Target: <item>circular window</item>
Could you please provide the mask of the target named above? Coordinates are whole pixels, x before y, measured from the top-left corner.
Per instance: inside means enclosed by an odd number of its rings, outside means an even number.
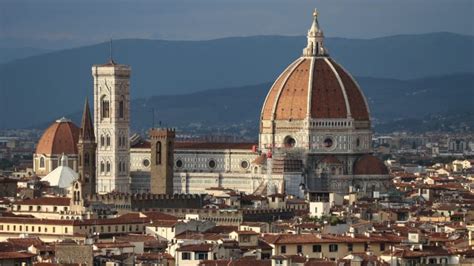
[[[208,163],[209,168],[215,168],[216,166],[216,162],[214,160],[210,160]]]
[[[284,144],[286,148],[291,148],[295,147],[296,143],[296,141],[293,137],[289,136],[287,136],[286,138],[285,136]]]
[[[247,169],[249,165],[249,162],[247,161],[241,161],[240,165],[241,167],[242,168]]]
[[[177,160],[176,163],[176,167],[180,168],[184,165],[183,164],[182,160]]]
[[[150,161],[148,159],[144,159],[142,163],[144,165],[142,166],[148,167],[150,165]]]
[[[333,145],[334,144],[332,138],[328,137],[325,140],[324,138],[323,144],[325,148],[331,148]]]

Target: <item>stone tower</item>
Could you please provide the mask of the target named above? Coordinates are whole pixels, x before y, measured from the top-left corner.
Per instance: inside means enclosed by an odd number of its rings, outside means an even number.
[[[131,68],[127,65],[116,64],[111,58],[108,63],[103,65],[94,65],[92,68],[92,74],[94,78],[94,110],[95,134],[98,141],[97,154],[97,193],[122,192],[129,192],[130,186],[129,163],[130,165],[129,142],[129,100],[129,92]]]
[[[97,146],[95,138],[95,134],[88,102],[86,98],[84,107],[80,131],[79,132],[79,138],[77,146],[78,150],[78,164],[79,180],[82,186],[82,192],[88,195],[96,194],[96,150]]]
[[[151,145],[151,163],[150,192],[153,194],[167,194],[169,195],[173,194],[173,177],[174,155],[175,129],[150,129],[149,134]]]

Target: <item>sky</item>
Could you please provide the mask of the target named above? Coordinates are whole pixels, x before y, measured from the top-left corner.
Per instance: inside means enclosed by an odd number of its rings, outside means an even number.
[[[181,40],[201,40],[237,36],[264,35],[305,35],[311,21],[312,9],[317,7],[320,14],[320,23],[328,37],[371,38],[401,34],[413,34],[442,31],[474,35],[474,0],[325,0],[319,1],[297,0],[106,0],[0,0],[0,47],[20,47],[24,46],[47,49],[56,49],[103,42],[110,39],[135,38]]]

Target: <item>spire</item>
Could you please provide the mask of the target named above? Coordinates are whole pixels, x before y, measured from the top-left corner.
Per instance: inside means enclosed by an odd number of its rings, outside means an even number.
[[[313,21],[311,27],[308,31],[307,38],[307,44],[306,48],[303,49],[303,56],[325,56],[327,55],[327,51],[324,47],[323,45],[324,35],[319,25],[318,18],[319,13],[318,13],[317,9],[314,9],[313,16]]]
[[[91,141],[95,141],[94,131],[92,121],[90,110],[88,102],[88,99],[86,98],[84,106],[83,114],[82,118],[80,131],[79,138],[80,141],[88,140]]]

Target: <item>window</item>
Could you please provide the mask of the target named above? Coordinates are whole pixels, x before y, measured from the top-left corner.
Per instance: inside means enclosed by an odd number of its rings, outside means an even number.
[[[351,243],[346,244],[348,245],[348,251],[351,251],[349,252],[353,251],[353,244]]]
[[[162,157],[162,144],[159,140],[156,144],[156,152],[155,156],[156,156],[155,160],[155,164],[158,165],[160,165],[162,162],[161,155]]]
[[[124,116],[124,102],[122,99],[119,103],[119,118],[123,118]]]
[[[209,168],[213,168],[212,169],[216,167],[216,161],[212,160],[211,159],[208,163]]]
[[[65,233],[68,233],[68,229],[69,228],[65,227]]]
[[[302,245],[297,245],[297,253],[302,253]]]
[[[338,245],[336,244],[330,244],[329,247],[329,252],[337,252],[338,250]]]
[[[323,146],[326,148],[331,148],[333,145],[333,139],[331,137],[327,137],[323,142]]]
[[[281,254],[285,254],[286,252],[286,245],[285,247],[284,245],[280,247],[280,252]]]
[[[313,252],[316,253],[320,253],[322,250],[321,245],[313,245]]]
[[[40,168],[44,168],[45,166],[45,161],[44,157],[41,157],[40,160],[39,166]]]
[[[111,167],[110,162],[107,162],[106,165],[106,172],[110,172],[111,171]]]
[[[380,251],[385,251],[385,243],[380,243]]]
[[[104,162],[101,162],[100,167],[100,172],[102,172],[102,174],[105,170],[103,169],[105,169],[105,165]]]
[[[191,260],[191,254],[188,252],[183,252],[181,256],[182,260]]]
[[[106,138],[106,146],[109,147],[111,143],[111,140],[109,135],[107,135]]]
[[[207,260],[208,258],[208,253],[206,252],[196,252],[195,255],[195,259],[198,260]]]
[[[55,233],[55,227],[52,227],[52,232]]]
[[[101,135],[100,140],[100,145],[101,147],[105,146],[105,139],[103,135]]]
[[[102,102],[102,108],[101,112],[102,114],[102,118],[109,118],[109,101],[105,99],[103,99]]]
[[[86,152],[84,155],[84,166],[89,166],[90,164],[90,158],[89,153]]]
[[[293,137],[289,136],[287,136],[286,138],[285,136],[284,142],[284,146],[287,148],[291,148],[295,147],[296,143],[296,141]]]

